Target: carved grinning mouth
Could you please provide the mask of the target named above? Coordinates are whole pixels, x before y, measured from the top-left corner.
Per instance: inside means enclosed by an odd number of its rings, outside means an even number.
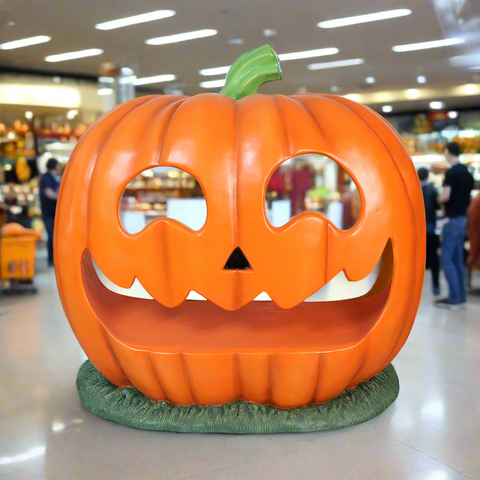
[[[367,294],[371,289],[377,280],[381,265],[382,260],[381,258],[377,264],[367,277],[359,281],[349,281],[343,271],[338,274],[324,286],[305,300],[305,302],[322,302],[346,300],[360,297]],[[136,278],[134,282],[130,288],[123,288],[118,286],[110,280],[100,269],[92,257],[92,261],[97,275],[103,285],[111,292],[128,297],[153,300],[153,298],[142,285],[140,281]],[[207,301],[207,299],[198,293],[192,290],[186,298],[187,301]],[[262,292],[252,301],[272,301],[267,292]]]
[[[174,308],[165,307],[153,299],[137,279],[129,289],[119,287],[109,280],[96,265],[87,248],[83,257],[83,274],[86,293],[89,301],[103,327],[118,341],[135,349],[163,353],[251,352],[300,351],[328,351],[350,348],[363,340],[379,319],[388,299],[393,272],[393,249],[389,240],[377,265],[368,276],[358,282],[350,282],[342,271],[327,284],[296,307],[286,310],[280,308],[268,297],[268,292],[264,292],[244,307],[234,311],[226,311],[192,290],[184,303]]]

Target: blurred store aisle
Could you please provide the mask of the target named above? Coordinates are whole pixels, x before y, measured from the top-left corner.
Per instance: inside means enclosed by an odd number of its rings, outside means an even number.
[[[401,381],[400,397],[386,412],[368,423],[339,431],[310,434],[282,434],[270,436],[239,436],[148,432],[131,429],[94,416],[81,407],[75,386],[76,373],[85,356],[76,341],[63,313],[57,294],[53,271],[38,274],[39,295],[4,298],[0,299],[0,355],[2,370],[0,378],[0,478],[9,480],[46,479],[194,479],[198,480],[253,479],[382,479],[435,480],[480,479],[480,437],[478,430],[480,419],[480,349],[480,296],[472,298],[468,308],[456,312],[434,309],[427,284],[417,320],[409,340],[394,362]]]

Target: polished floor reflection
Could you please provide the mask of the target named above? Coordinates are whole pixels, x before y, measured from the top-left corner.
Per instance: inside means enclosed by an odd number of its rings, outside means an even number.
[[[253,480],[382,479],[435,480],[480,479],[480,296],[471,296],[468,308],[454,312],[434,309],[427,284],[415,326],[407,343],[394,362],[401,381],[400,397],[386,412],[366,424],[338,431],[310,434],[289,434],[241,436],[163,433],[134,430],[94,416],[81,406],[75,387],[76,372],[85,358],[66,320],[57,295],[53,271],[38,274],[39,295],[0,298],[0,478],[17,480],[124,479],[185,479],[208,480],[243,479]]]

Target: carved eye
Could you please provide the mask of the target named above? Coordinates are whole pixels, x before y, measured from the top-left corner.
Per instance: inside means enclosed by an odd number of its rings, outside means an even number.
[[[207,216],[207,207],[204,193],[197,179],[190,174],[180,169],[172,167],[155,167],[144,171],[134,178],[125,188],[120,203],[120,217],[123,228],[131,235],[140,232],[150,223],[159,218],[169,218],[179,221],[191,229],[197,231],[204,226]]]
[[[337,163],[328,157],[318,154],[306,154],[290,158],[277,167],[270,178],[266,193],[266,210],[269,223],[274,227],[280,227],[286,224],[291,218],[305,211],[317,212],[329,218],[336,227],[342,230],[347,230],[353,227],[359,218],[361,207],[360,197],[355,183],[348,173]]]

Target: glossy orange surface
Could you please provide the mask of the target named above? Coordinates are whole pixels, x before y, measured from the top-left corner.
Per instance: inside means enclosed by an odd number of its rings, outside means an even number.
[[[369,109],[344,98],[312,94],[287,96],[254,94],[237,101],[222,94],[202,94],[189,98],[177,96],[140,97],[117,107],[94,124],[81,139],[70,160],[62,181],[56,222],[55,245],[57,281],[65,311],[78,340],[97,369],[116,385],[133,385],[151,398],[179,404],[220,404],[241,399],[288,408],[329,399],[378,373],[390,363],[406,340],[412,326],[420,298],[424,271],[425,227],[422,195],[415,169],[400,139],[386,121]],[[284,160],[309,151],[329,156],[348,171],[359,189],[362,206],[359,222],[349,231],[338,230],[327,218],[316,212],[301,213],[281,228],[272,228],[265,216],[265,193],[270,175]],[[158,219],[138,234],[127,234],[119,221],[119,202],[126,184],[142,171],[160,165],[181,168],[199,180],[207,201],[207,219],[204,228],[196,232],[172,219]],[[375,286],[365,297],[346,301],[303,304],[304,300],[343,270],[349,280],[360,280],[370,273],[383,254],[382,270]],[[92,266],[92,257],[105,275],[118,286],[128,288],[137,278],[155,300],[134,299],[111,293],[100,283]],[[252,268],[244,271],[223,269],[234,248],[241,247]],[[192,289],[207,298],[208,302],[184,301]],[[267,292],[274,303],[251,302],[261,292]]]

